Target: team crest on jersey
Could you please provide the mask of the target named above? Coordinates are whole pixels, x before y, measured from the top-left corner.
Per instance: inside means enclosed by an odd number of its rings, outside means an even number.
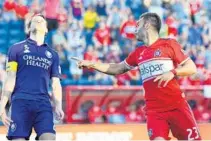
[[[12,122],[14,123],[11,123],[10,127],[12,132],[14,132],[15,131],[17,127],[16,123]]]
[[[148,136],[151,137],[152,137],[153,133],[153,131],[154,130],[150,129],[148,131]]]
[[[45,54],[48,58],[52,58],[52,53],[48,51],[46,51]]]
[[[24,53],[30,53],[30,51],[28,45],[24,45]]]
[[[160,49],[157,49],[154,53],[154,57],[160,57],[161,56],[161,52]]]

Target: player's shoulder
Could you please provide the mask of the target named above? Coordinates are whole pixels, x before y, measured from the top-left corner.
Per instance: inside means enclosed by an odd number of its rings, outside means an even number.
[[[165,47],[170,47],[170,48],[174,47],[174,46],[179,44],[177,40],[172,38],[160,38],[161,42],[162,43],[168,46]]]
[[[177,42],[177,40],[173,38],[160,38],[160,40],[161,42],[170,44],[176,42]]]
[[[58,56],[58,52],[53,48],[50,46],[46,44],[47,48],[47,51],[51,53],[53,56],[53,57]]]
[[[21,41],[14,44],[9,47],[9,51],[18,51],[22,49],[22,47],[26,44],[26,40]]]
[[[134,51],[137,52],[141,52],[145,50],[146,48],[147,50],[147,46],[143,45],[138,45],[135,49]]]

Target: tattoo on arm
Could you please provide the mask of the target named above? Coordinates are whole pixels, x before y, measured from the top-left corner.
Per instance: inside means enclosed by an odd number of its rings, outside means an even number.
[[[122,62],[118,64],[110,64],[110,68],[109,66],[107,73],[114,75],[122,74],[130,70],[131,69],[128,69],[126,65],[125,66],[124,62]]]

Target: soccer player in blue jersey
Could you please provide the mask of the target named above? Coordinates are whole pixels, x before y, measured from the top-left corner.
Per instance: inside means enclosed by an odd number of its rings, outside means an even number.
[[[33,127],[37,135],[37,139],[42,140],[55,140],[55,133],[53,119],[53,109],[55,113],[58,120],[63,120],[64,114],[62,108],[62,91],[59,78],[60,76],[59,58],[57,52],[56,52],[46,44],[44,43],[44,39],[47,32],[47,24],[45,18],[41,15],[36,15],[31,18],[28,26],[29,28],[29,38],[19,43],[15,44],[9,48],[8,57],[7,68],[6,66],[7,76],[3,85],[3,90],[1,100],[0,116],[5,126],[8,127],[8,133],[7,138],[10,140],[25,140],[29,139]],[[11,97],[11,117],[8,117],[5,109],[6,105]],[[49,84],[52,79],[52,85],[53,93],[51,97],[48,93]],[[52,100],[53,106],[52,108],[50,100]]]

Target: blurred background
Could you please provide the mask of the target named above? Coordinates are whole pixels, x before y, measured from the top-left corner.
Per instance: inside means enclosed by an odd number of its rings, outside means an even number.
[[[105,75],[90,69],[81,70],[77,68],[75,62],[70,61],[70,57],[75,56],[81,59],[106,62],[119,62],[125,59],[129,53],[137,47],[144,44],[136,41],[134,34],[136,23],[142,13],[147,12],[154,12],[160,15],[163,24],[160,36],[166,38],[174,38],[178,40],[185,51],[197,65],[198,73],[190,77],[178,78],[179,82],[187,97],[188,102],[193,110],[197,122],[202,123],[206,123],[211,122],[211,93],[210,89],[211,81],[211,0],[5,0],[0,0],[0,86],[5,76],[5,62],[8,49],[11,45],[25,39],[27,31],[25,27],[26,19],[35,13],[41,13],[45,15],[47,19],[49,32],[46,37],[46,42],[59,53],[60,63],[62,70],[63,102],[64,110],[66,115],[65,120],[61,123],[75,123],[79,124],[88,123],[145,123],[146,121],[143,108],[145,104],[143,96],[142,82],[140,78],[140,74],[137,68],[122,75],[114,76]]]

